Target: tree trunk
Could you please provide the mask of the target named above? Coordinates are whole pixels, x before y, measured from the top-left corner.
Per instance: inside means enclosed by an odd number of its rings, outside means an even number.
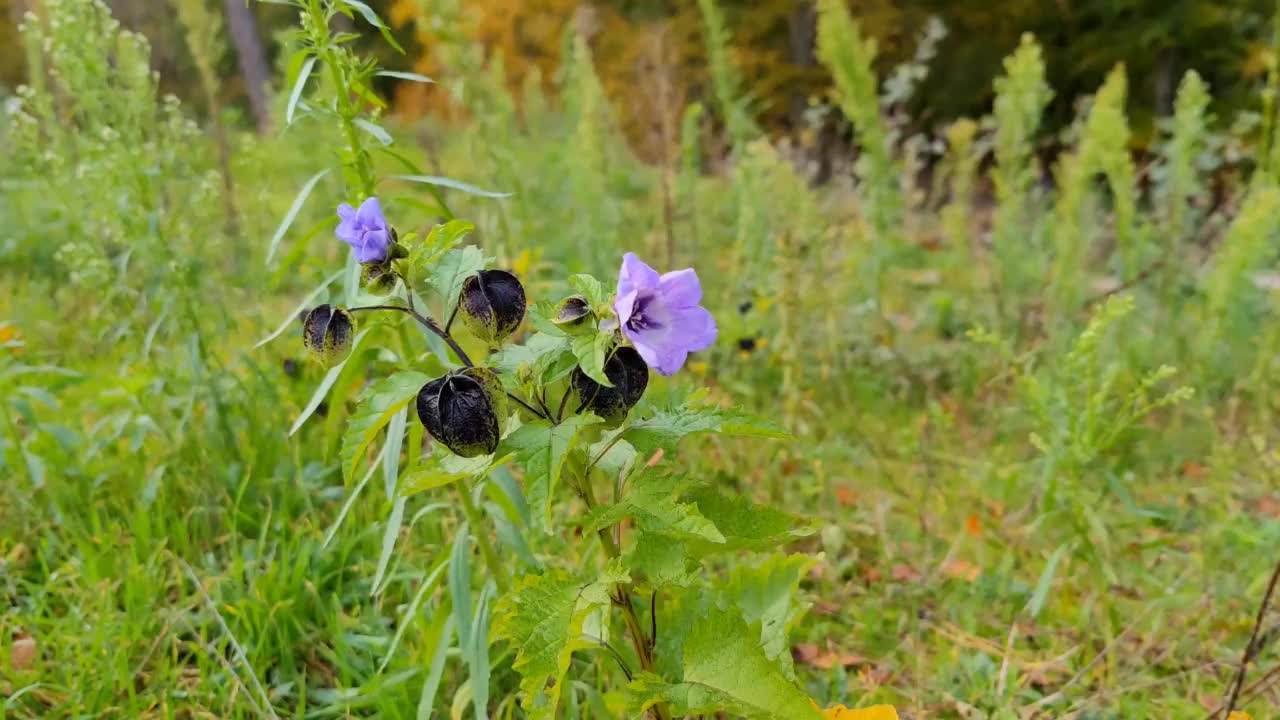
[[[243,0],[223,0],[231,36],[234,43],[250,106],[260,133],[269,132],[271,119],[267,90],[270,80],[270,72],[254,14]]]

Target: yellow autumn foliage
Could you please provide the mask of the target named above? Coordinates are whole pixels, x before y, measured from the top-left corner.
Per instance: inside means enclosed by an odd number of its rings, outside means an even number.
[[[900,720],[895,707],[888,705],[877,705],[861,709],[850,709],[842,705],[838,705],[823,711],[823,716],[829,720]]]

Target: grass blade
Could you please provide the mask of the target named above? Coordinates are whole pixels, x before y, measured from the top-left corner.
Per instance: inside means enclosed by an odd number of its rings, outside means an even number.
[[[276,253],[281,241],[298,214],[310,193],[321,179],[331,172],[332,168],[321,171],[314,175],[303,185],[290,208],[281,222],[270,241],[266,261],[269,266]]]

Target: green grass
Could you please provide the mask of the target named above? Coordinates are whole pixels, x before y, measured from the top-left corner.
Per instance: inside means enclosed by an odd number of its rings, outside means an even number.
[[[1194,183],[1136,195],[1130,256],[1164,265],[1137,279],[1114,245],[1112,200],[1095,175],[1120,183],[1125,170],[1105,141],[1085,139],[1057,194],[1042,195],[1007,167],[1000,244],[940,240],[988,235],[987,211],[941,187],[903,196],[905,218],[863,215],[864,199],[844,180],[813,190],[768,141],[744,139],[735,164],[718,176],[677,169],[674,215],[663,214],[663,173],[634,160],[594,105],[572,95],[596,89],[579,74],[560,109],[518,119],[488,74],[474,75],[475,123],[396,128],[401,138],[432,137],[432,159],[465,181],[516,193],[507,201],[448,196],[456,214],[476,221],[478,241],[504,265],[522,264],[534,299],[559,297],[553,278],[584,269],[610,279],[622,250],[701,271],[722,339],[678,378],[655,381],[649,396],[699,384],[781,422],[798,438],[787,445],[731,440],[690,441],[690,465],[726,488],[818,520],[821,532],[791,549],[820,557],[801,590],[811,609],[794,631],[800,681],[820,704],[889,702],[913,718],[1201,718],[1218,705],[1237,666],[1280,541],[1274,387],[1275,297],[1256,276],[1274,265],[1276,193],[1266,177],[1246,200],[1243,182],[1223,209],[1208,209]],[[236,138],[234,164],[241,229],[228,234],[218,200],[196,210],[147,195],[128,198],[160,221],[108,224],[114,240],[139,243],[131,269],[100,285],[55,250],[104,216],[114,219],[112,192],[151,171],[120,164],[83,188],[68,174],[43,177],[31,156],[0,170],[0,213],[12,219],[12,243],[0,243],[0,318],[21,340],[0,352],[0,718],[260,718],[264,692],[279,717],[416,718],[435,649],[443,587],[431,588],[412,614],[416,592],[450,551],[461,513],[446,491],[411,498],[382,590],[373,587],[391,503],[377,474],[334,529],[349,494],[336,459],[341,430],[364,376],[344,376],[296,436],[287,435],[324,371],[304,362],[295,325],[270,344],[254,348],[343,257],[325,227],[304,238],[340,198],[336,177],[320,183],[269,267],[265,246],[333,132],[305,123],[276,138]],[[606,717],[608,659],[577,657],[566,717]],[[518,717],[510,647],[492,647],[491,717]],[[435,708],[470,715],[463,658],[450,650]],[[430,221],[413,186],[387,185],[388,209],[410,224]],[[1086,332],[1102,295],[1126,277],[1133,308]],[[1254,718],[1267,718],[1277,701],[1267,686],[1245,695]],[[584,551],[534,540],[531,553],[585,563]],[[1081,132],[1114,138],[1122,111],[1081,123]],[[210,159],[193,169],[163,165],[175,184],[213,170]],[[563,148],[585,132],[593,144],[590,164]],[[1249,679],[1260,679],[1278,660],[1266,644]],[[192,273],[172,271],[166,248],[190,254]],[[1192,116],[1180,148],[1211,138]],[[804,661],[809,645],[841,662]],[[1035,87],[1035,70],[1025,56],[1021,82]],[[1178,372],[1142,384],[1165,363]],[[1166,225],[1171,205],[1191,208]],[[1191,164],[1173,152],[1154,162]]]

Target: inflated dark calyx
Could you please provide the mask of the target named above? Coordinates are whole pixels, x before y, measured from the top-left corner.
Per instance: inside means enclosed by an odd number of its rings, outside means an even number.
[[[605,375],[614,386],[608,387],[601,385],[587,375],[580,367],[575,368],[571,376],[571,384],[580,399],[583,409],[592,412],[611,424],[619,423],[625,418],[630,409],[636,405],[644,394],[649,378],[649,368],[637,351],[629,346],[618,346],[604,365]]]
[[[419,418],[431,436],[459,456],[469,458],[492,453],[496,450],[500,436],[500,419],[505,413],[505,399],[496,376],[490,370],[483,368],[469,368],[451,373],[427,383],[419,392],[416,403]]]
[[[309,311],[303,321],[303,343],[313,356],[326,365],[332,365],[344,358],[351,350],[354,324],[352,317],[345,309],[324,303]]]
[[[512,333],[520,324],[524,317],[526,309],[526,298],[524,288],[516,276],[504,270],[483,270],[467,278],[463,285],[459,299],[459,309],[469,330],[479,338],[491,344],[496,344]]]

